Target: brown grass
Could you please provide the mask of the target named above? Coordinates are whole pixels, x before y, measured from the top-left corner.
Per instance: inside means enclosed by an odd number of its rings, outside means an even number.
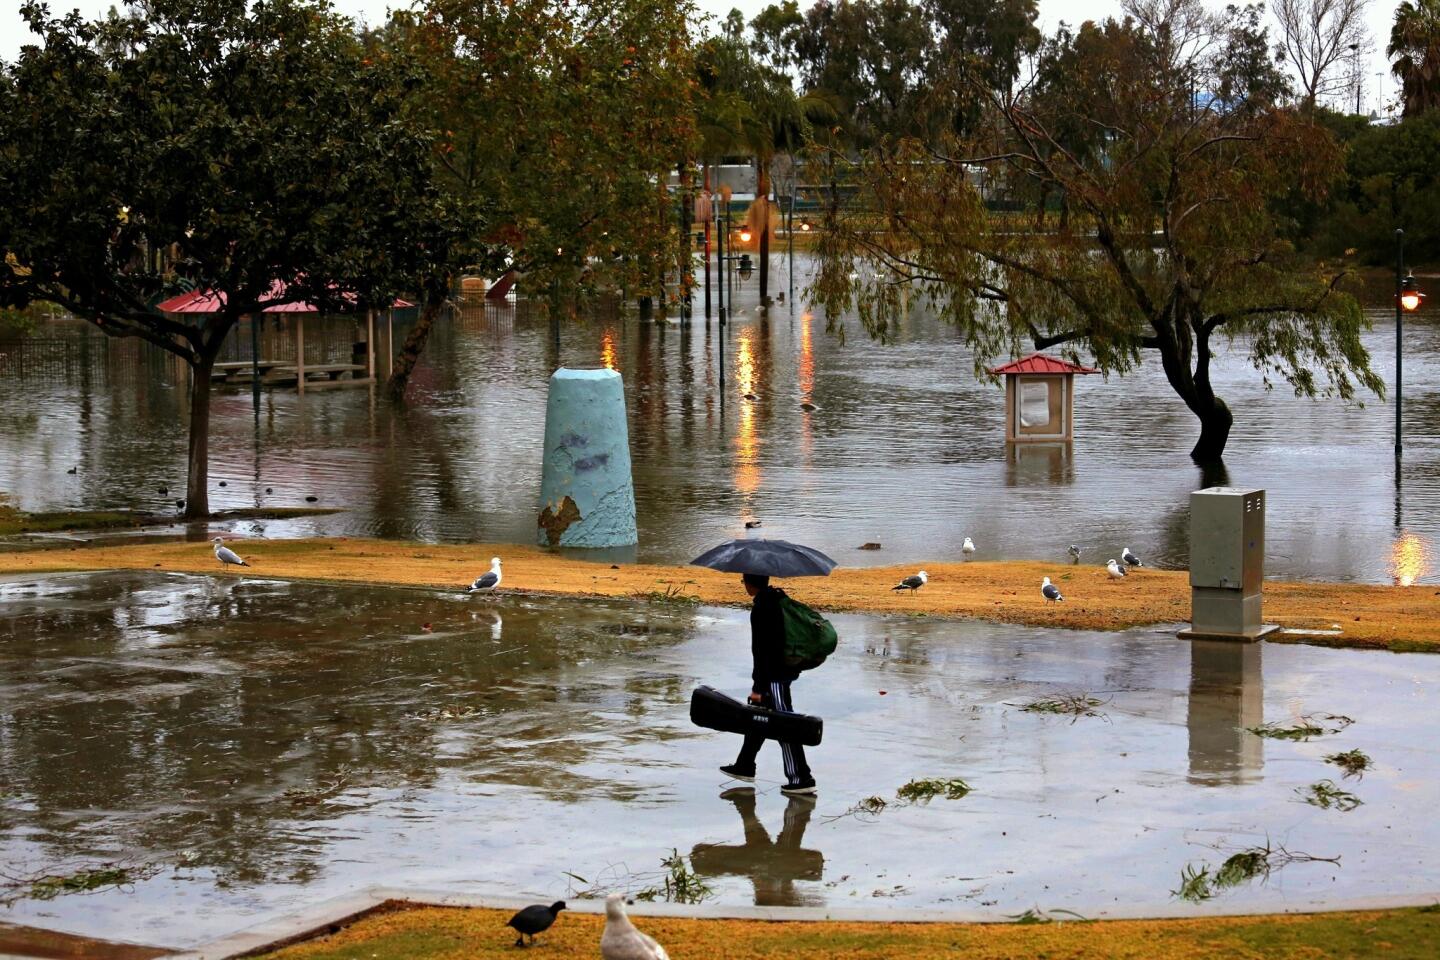
[[[1031,960],[1043,957],[1071,960],[1145,960],[1226,957],[1318,960],[1375,956],[1406,960],[1435,957],[1440,949],[1440,913],[1420,909],[1316,915],[1140,921],[973,924],[912,924],[836,922],[765,922],[634,917],[637,927],[659,940],[674,960],[826,960],[848,958],[924,960],[943,957],[971,960]],[[454,960],[518,956],[506,911],[454,908],[415,907],[377,913],[335,933],[267,955],[288,960]],[[604,917],[563,913],[554,928],[537,938],[535,956],[558,958],[595,958]]]
[[[534,547],[490,544],[450,545],[355,539],[244,540],[232,544],[254,569],[221,571],[207,542],[174,542],[61,548],[0,555],[0,575],[84,570],[137,569],[464,589],[497,555],[505,559],[505,591],[582,596],[633,597],[675,592],[693,596],[707,604],[740,605],[747,601],[736,576],[697,568],[635,564],[618,566],[566,558]],[[823,609],[977,618],[1010,623],[1078,629],[1111,629],[1186,621],[1189,614],[1189,588],[1185,572],[1142,569],[1121,581],[1110,581],[1103,567],[1011,561],[923,565],[931,579],[915,596],[888,588],[917,567],[839,568],[830,577],[795,580],[787,584],[796,597]],[[1266,584],[1265,619],[1287,627],[1304,629],[1340,627],[1343,636],[1316,640],[1330,645],[1440,651],[1440,592],[1429,586],[1408,587],[1271,581]],[[1051,605],[1040,596],[1038,582],[1047,574],[1062,588],[1066,601]]]

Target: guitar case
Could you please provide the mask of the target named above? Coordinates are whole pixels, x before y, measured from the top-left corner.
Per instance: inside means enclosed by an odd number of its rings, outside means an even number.
[[[758,734],[768,739],[811,746],[820,745],[823,732],[823,720],[819,717],[776,710],[740,701],[710,687],[702,685],[693,692],[690,705],[690,719],[695,725],[719,731],[746,735]]]

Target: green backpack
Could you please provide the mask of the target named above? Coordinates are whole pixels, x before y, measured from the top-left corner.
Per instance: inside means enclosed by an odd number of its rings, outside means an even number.
[[[837,632],[831,623],[811,608],[780,591],[780,606],[783,618],[785,658],[787,665],[801,671],[813,669],[821,665],[836,648],[838,641]]]

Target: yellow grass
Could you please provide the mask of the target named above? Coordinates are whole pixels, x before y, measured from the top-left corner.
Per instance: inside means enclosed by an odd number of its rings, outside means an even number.
[[[673,590],[710,604],[739,605],[747,601],[736,576],[697,568],[633,564],[614,566],[563,557],[534,547],[488,544],[444,545],[362,539],[240,540],[231,544],[254,565],[251,570],[221,570],[207,542],[176,542],[60,548],[0,555],[0,575],[66,571],[134,569],[463,589],[498,555],[504,559],[504,591],[582,596],[641,597]],[[1185,572],[1142,569],[1120,582],[1109,580],[1102,566],[1010,561],[872,568],[838,568],[831,577],[796,580],[787,584],[797,597],[824,609],[980,618],[999,622],[1082,629],[1111,629],[1188,620],[1189,590]],[[1321,641],[1337,645],[1440,652],[1440,592],[1429,586],[1400,587],[1345,584],[1266,582],[1265,618],[1283,626],[1308,629],[1340,627],[1343,637]],[[888,589],[919,566],[926,568],[931,581],[915,595]],[[1049,575],[1067,597],[1065,603],[1049,604],[1038,593],[1040,578]]]
[[[1191,958],[1315,960],[1367,957],[1419,960],[1440,956],[1440,913],[1420,909],[1320,915],[1085,923],[999,924],[792,923],[635,917],[636,926],[658,939],[674,960],[831,960],[835,958],[875,958],[993,960],[1102,960],[1149,960]],[[603,916],[563,913],[552,930],[538,937],[533,954],[516,951],[512,932],[504,925],[509,911],[424,907],[399,909],[370,916],[341,931],[267,955],[288,960],[458,960],[495,957],[597,958]]]

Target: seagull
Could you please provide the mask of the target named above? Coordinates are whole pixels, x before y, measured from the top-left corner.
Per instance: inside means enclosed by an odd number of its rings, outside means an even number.
[[[923,569],[916,574],[905,578],[892,588],[892,591],[898,591],[904,589],[908,589],[913,593],[928,582],[928,575]]]
[[[744,526],[745,530],[745,535],[747,539],[756,539],[761,537],[760,529],[762,526],[762,521],[758,519],[754,519],[745,522]]]
[[[1107,570],[1111,579],[1123,579],[1126,575],[1125,570],[1118,564],[1116,560],[1112,558],[1107,561]]]
[[[965,537],[961,549],[962,552],[967,558],[976,552],[976,546],[970,537]]]
[[[1048,576],[1042,578],[1041,592],[1043,597],[1048,601],[1055,602],[1060,602],[1064,600],[1059,588],[1052,584]]]
[[[506,924],[520,933],[514,946],[521,947],[525,946],[524,938],[528,935],[533,946],[535,935],[548,929],[555,921],[559,913],[567,908],[565,902],[558,901],[549,906],[541,905],[530,905],[517,912]]]
[[[250,565],[229,548],[224,546],[223,538],[217,536],[213,541],[215,555],[218,561],[222,563],[222,568],[227,565],[248,566]]]
[[[490,571],[482,575],[474,581],[468,591],[470,593],[480,592],[485,593],[493,592],[500,585],[502,578],[501,567],[502,563],[500,557],[493,557]]]
[[[1121,559],[1126,566],[1137,567],[1143,566],[1142,561],[1126,547],[1122,547]]]
[[[652,938],[635,928],[626,914],[623,895],[613,892],[606,899],[606,921],[600,942],[601,960],[669,960],[669,956],[663,947]]]
[[[1081,556],[1082,550],[1080,546],[1076,544],[1071,544],[1068,549],[1068,555],[1072,558],[1072,562],[1078,563]]]

